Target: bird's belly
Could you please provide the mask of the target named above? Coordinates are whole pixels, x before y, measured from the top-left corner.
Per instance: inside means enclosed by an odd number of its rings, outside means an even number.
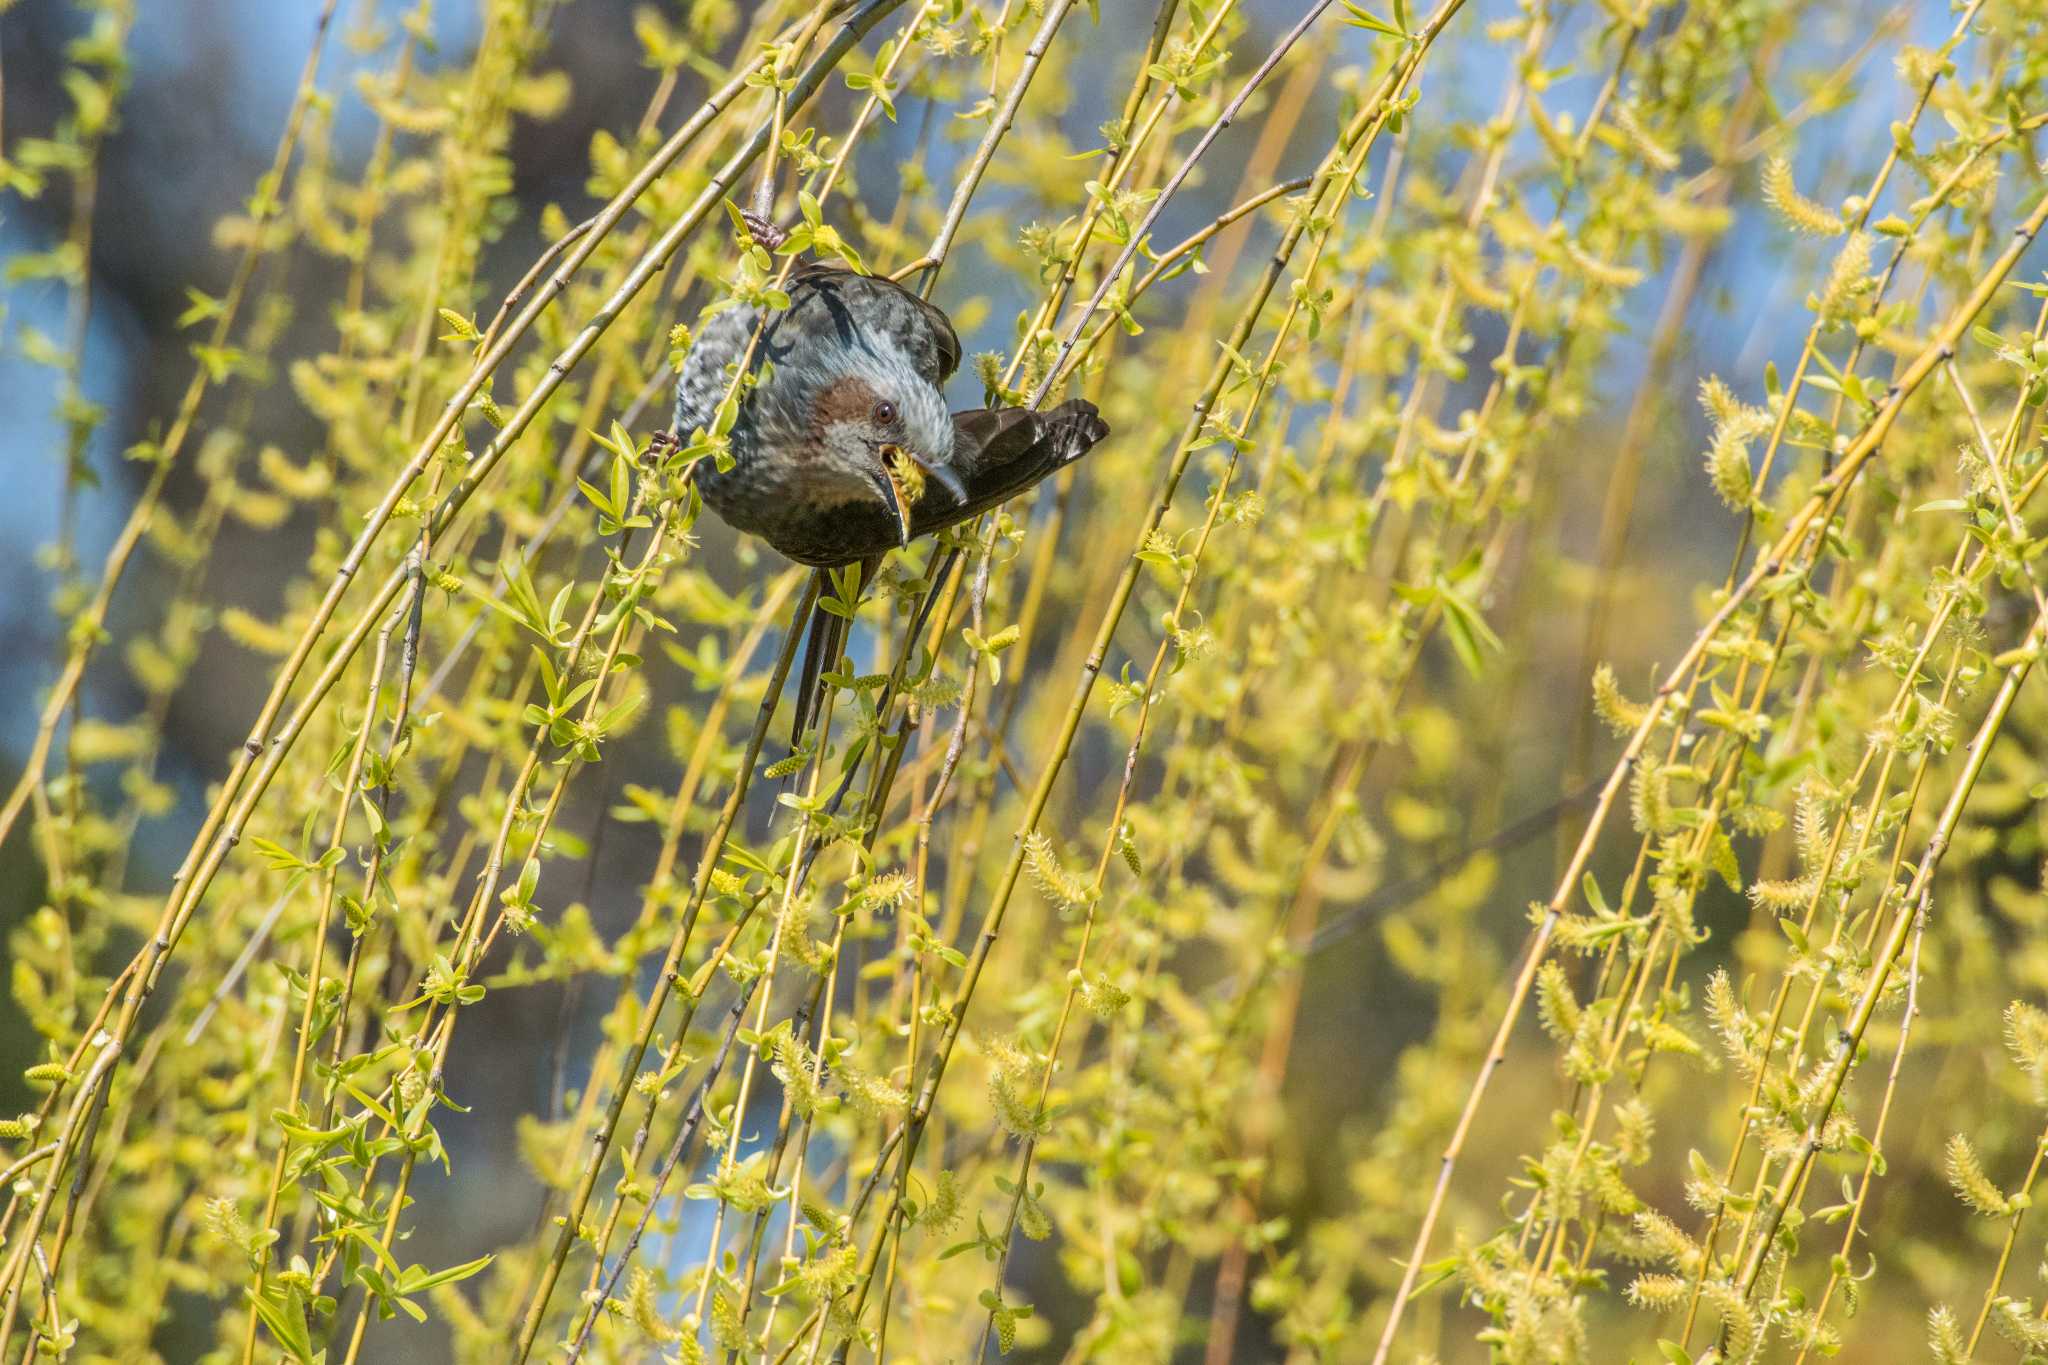
[[[835,489],[821,486],[821,481],[807,476],[805,460],[741,458],[729,470],[719,471],[707,460],[697,479],[707,505],[735,528],[757,533],[790,520],[815,516],[847,501]]]
[[[887,546],[893,539],[880,521],[886,517],[880,502],[818,475],[817,467],[803,459],[767,459],[741,456],[730,470],[719,472],[707,462],[697,477],[705,503],[734,529],[760,537],[785,556],[812,566],[837,566]],[[881,535],[880,547],[869,545]]]

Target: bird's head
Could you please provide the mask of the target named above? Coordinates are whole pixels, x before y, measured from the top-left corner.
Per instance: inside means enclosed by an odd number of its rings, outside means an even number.
[[[939,391],[921,377],[906,358],[890,349],[882,353],[841,351],[849,362],[816,387],[811,403],[810,426],[828,476],[847,501],[871,498],[880,501],[893,519],[905,544],[911,538],[912,508],[923,496],[951,496],[955,502],[965,501],[964,488],[949,466],[954,436],[952,417]],[[927,491],[927,480],[938,484],[945,492]]]

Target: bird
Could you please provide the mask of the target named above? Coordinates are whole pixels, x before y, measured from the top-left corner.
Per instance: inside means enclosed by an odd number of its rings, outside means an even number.
[[[676,384],[671,440],[710,428],[743,359],[756,382],[744,390],[729,434],[730,468],[700,461],[694,476],[705,505],[736,530],[759,537],[788,559],[823,571],[860,563],[862,584],[871,582],[882,555],[997,506],[1086,454],[1110,434],[1094,403],[1073,398],[1045,411],[1021,406],[952,411],[940,389],[961,364],[960,338],[943,310],[893,281],[814,259],[794,267],[786,283],[787,307],[727,307],[705,324],[683,360]],[[799,745],[816,702],[818,673],[838,659],[845,621],[832,613],[815,610],[796,712],[794,739]]]
[[[686,356],[676,383],[673,431],[680,439],[710,425],[758,328],[748,369],[767,372],[743,397],[730,436],[731,468],[700,465],[695,478],[705,504],[735,529],[760,537],[788,558],[812,567],[835,568],[873,557],[974,516],[1033,486],[1094,447],[1109,431],[1093,403],[1075,398],[1044,412],[1029,408],[949,409],[940,387],[960,366],[960,342],[945,312],[893,281],[814,260],[792,271],[783,310],[731,307],[714,315]]]

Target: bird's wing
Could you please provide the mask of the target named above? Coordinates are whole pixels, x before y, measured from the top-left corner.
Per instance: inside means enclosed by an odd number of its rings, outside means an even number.
[[[841,266],[813,261],[797,267],[790,280],[791,307],[785,317],[806,306],[821,308],[837,327],[848,345],[856,342],[852,309],[858,308],[862,322],[896,339],[910,353],[924,379],[937,388],[957,370],[962,354],[960,341],[945,313],[913,292],[885,278],[858,274]]]
[[[913,509],[913,534],[926,534],[963,521],[1027,489],[1088,452],[1110,432],[1094,404],[1076,398],[1045,412],[1022,408],[978,409],[954,413],[955,439],[950,468],[966,490],[965,502],[955,502],[933,485]]]

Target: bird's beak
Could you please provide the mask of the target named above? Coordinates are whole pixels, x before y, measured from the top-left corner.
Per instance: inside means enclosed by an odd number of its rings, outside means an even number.
[[[926,461],[894,443],[881,446],[878,451],[881,476],[878,480],[878,488],[897,520],[902,543],[907,545],[912,536],[911,508],[925,497],[928,480],[937,482],[956,505],[966,503],[966,490],[958,475],[948,467]]]
[[[912,526],[910,514],[911,499],[907,495],[898,475],[885,450],[876,484],[883,501],[897,522],[901,544],[907,546],[912,538]]]
[[[961,477],[944,465],[931,465],[906,449],[902,457],[923,471],[925,477],[946,491],[946,496],[956,503],[965,503],[967,499],[967,485],[961,482]]]
[[[956,472],[946,465],[929,463],[914,456],[909,456],[926,476],[940,485],[956,505],[964,504],[967,500],[966,487]]]
[[[967,502],[966,488],[958,475],[947,465],[930,463],[902,446],[893,443],[882,446],[879,452],[885,468],[890,469],[898,481],[899,490],[908,494],[908,503],[914,504],[922,499],[927,480],[938,482],[955,505]],[[905,480],[903,466],[907,463],[919,472]]]

